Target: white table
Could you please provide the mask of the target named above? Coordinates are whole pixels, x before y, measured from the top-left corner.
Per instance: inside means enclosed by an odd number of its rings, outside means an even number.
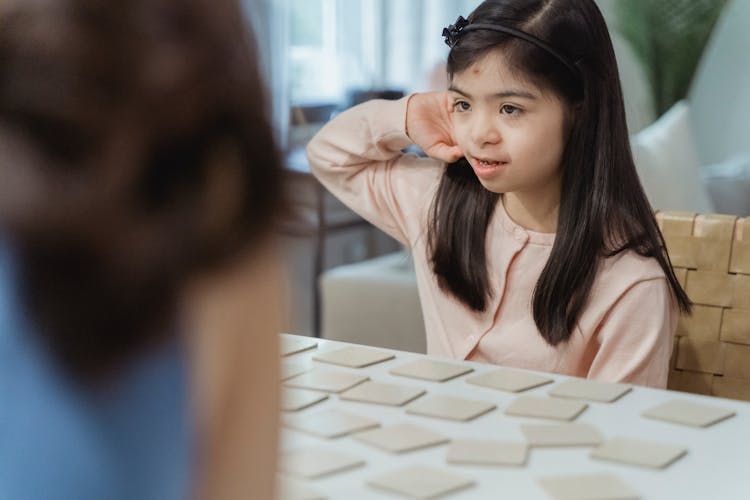
[[[365,459],[365,466],[303,482],[330,499],[392,499],[401,497],[366,485],[367,480],[396,468],[417,463],[439,466],[476,480],[476,486],[445,496],[454,500],[494,498],[523,499],[546,499],[550,498],[535,480],[541,476],[611,472],[640,494],[642,499],[709,499],[713,500],[750,499],[750,403],[745,402],[635,386],[632,391],[613,403],[592,403],[574,422],[596,425],[605,438],[620,436],[684,445],[689,449],[687,455],[661,470],[657,470],[596,460],[588,457],[592,448],[530,449],[525,467],[452,465],[446,462],[447,444],[401,454],[394,454],[367,445],[348,436],[328,440],[287,428],[282,429],[281,452],[308,447],[318,447],[342,452]],[[503,410],[520,395],[547,396],[548,389],[569,377],[554,375],[555,383],[518,393],[508,393],[467,383],[467,377],[496,369],[495,366],[463,361],[458,362],[474,368],[474,372],[443,383],[417,380],[389,374],[389,369],[426,356],[394,350],[395,359],[359,369],[336,366],[311,360],[314,354],[350,345],[345,343],[312,338],[318,342],[317,348],[281,359],[314,367],[365,374],[375,381],[422,387],[430,394],[441,394],[493,402],[498,408],[469,422],[458,422],[407,414],[405,408],[344,401],[334,394],[324,401],[299,412],[286,412],[282,415],[303,415],[333,408],[375,419],[383,425],[402,422],[409,422],[455,438],[470,438],[524,441],[519,425],[526,423],[555,423],[541,419],[514,417],[503,414]],[[694,428],[642,417],[641,412],[673,398],[735,410],[735,416],[706,428]]]

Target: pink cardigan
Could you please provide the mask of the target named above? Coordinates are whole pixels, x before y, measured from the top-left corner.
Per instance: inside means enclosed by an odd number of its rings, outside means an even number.
[[[494,295],[484,313],[474,312],[441,290],[431,269],[426,251],[426,232],[428,212],[445,165],[439,161],[402,153],[402,149],[412,144],[405,132],[406,98],[396,101],[370,101],[346,111],[327,124],[308,144],[307,153],[313,173],[339,199],[370,222],[412,249],[427,335],[427,349],[429,354],[557,373],[614,382],[624,382],[663,388],[666,384],[673,337],[678,317],[677,306],[662,269],[655,260],[627,251],[603,260],[588,302],[569,341],[554,347],[546,343],[539,333],[532,316],[531,303],[533,290],[550,253],[555,235],[529,231],[513,222],[499,202],[491,221],[487,239],[488,270]]]

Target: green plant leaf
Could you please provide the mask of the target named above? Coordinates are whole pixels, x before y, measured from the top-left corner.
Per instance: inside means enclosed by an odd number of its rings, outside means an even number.
[[[657,114],[661,114],[679,100],[685,98],[701,56],[712,31],[727,0],[618,0],[615,6],[615,26],[632,47],[637,57],[641,60],[650,82]]]

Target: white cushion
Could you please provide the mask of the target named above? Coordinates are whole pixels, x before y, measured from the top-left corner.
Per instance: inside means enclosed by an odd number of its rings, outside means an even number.
[[[320,285],[322,300],[322,336],[327,339],[422,353],[426,352],[426,335],[418,292],[416,276],[410,256],[405,252],[398,252],[358,263],[341,266],[327,271],[321,276]]]
[[[705,48],[691,85],[688,97],[690,103],[697,150],[700,155],[702,165],[714,164],[741,153],[750,154],[750,137],[748,133],[748,118],[750,112],[750,68],[747,57],[750,52],[750,36],[747,29],[750,24],[750,0],[728,0]]]
[[[676,210],[700,213],[714,213],[715,209],[707,191],[701,180],[698,155],[696,151],[690,121],[689,105],[684,101],[679,101],[655,122],[631,137],[631,146],[640,178],[653,209],[658,210]]]
[[[715,205],[718,213],[745,216],[750,215],[750,154],[738,154],[723,162],[710,165],[702,168],[703,181]]]

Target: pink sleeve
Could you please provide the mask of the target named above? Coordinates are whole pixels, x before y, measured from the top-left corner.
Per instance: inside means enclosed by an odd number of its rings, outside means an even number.
[[[666,388],[673,337],[677,322],[678,312],[667,281],[663,277],[638,282],[623,293],[604,318],[596,336],[599,346],[588,373],[588,378],[612,382],[622,382],[659,388]]]
[[[324,186],[347,206],[367,220],[406,245],[411,245],[412,238],[418,230],[423,211],[442,173],[443,164],[435,160],[402,153],[402,149],[412,144],[405,131],[406,108],[409,96],[397,101],[374,100],[356,106],[342,113],[325,125],[307,146],[307,153],[312,172]]]

